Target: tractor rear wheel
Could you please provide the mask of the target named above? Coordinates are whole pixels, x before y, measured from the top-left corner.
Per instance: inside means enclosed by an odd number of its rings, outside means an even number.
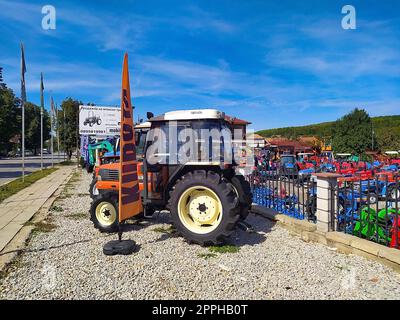
[[[178,180],[170,193],[169,206],[171,214],[172,222],[176,229],[178,234],[182,235],[189,243],[196,243],[203,246],[221,244],[231,235],[240,217],[238,206],[238,199],[235,194],[234,187],[218,174],[212,171],[198,170],[188,173]]]
[[[240,219],[244,221],[247,217],[252,204],[252,194],[250,184],[242,175],[235,175],[230,181],[231,183],[234,187],[237,194],[239,200],[240,212]]]
[[[117,202],[118,195],[107,193],[105,194],[101,194],[95,197],[94,197],[90,210],[90,218],[96,228],[100,230],[100,232],[105,232],[110,233],[118,231],[118,200]]]

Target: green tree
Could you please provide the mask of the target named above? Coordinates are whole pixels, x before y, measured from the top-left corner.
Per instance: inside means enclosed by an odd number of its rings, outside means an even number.
[[[12,149],[12,144],[10,141],[10,139],[20,132],[19,129],[21,121],[20,110],[21,112],[19,99],[15,96],[12,90],[10,89],[0,80],[0,153],[5,154]],[[0,79],[2,79],[2,75],[0,72]]]
[[[58,120],[58,125],[60,137],[60,144],[67,154],[68,161],[72,156],[73,151],[79,148],[79,133],[78,128],[79,124],[78,122],[79,110],[79,106],[82,102],[75,100],[71,98],[67,98],[61,103],[61,107],[59,111]]]
[[[389,151],[399,151],[400,149],[400,140],[398,135],[393,131],[389,130],[385,130],[385,131],[380,132],[378,136],[377,137],[377,143],[379,148],[382,152]]]
[[[356,108],[348,114],[337,120],[333,127],[333,148],[338,152],[347,152],[361,155],[365,153],[366,150],[371,148],[372,140],[372,125],[371,118],[365,110]]]
[[[25,145],[26,149],[32,150],[36,154],[40,153],[41,140],[40,117],[40,107],[32,103],[28,102],[25,105]],[[43,116],[43,140],[45,141],[50,138],[50,118],[48,113],[45,109]]]

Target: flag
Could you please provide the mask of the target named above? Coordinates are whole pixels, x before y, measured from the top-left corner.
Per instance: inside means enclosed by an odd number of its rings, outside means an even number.
[[[24,48],[22,42],[21,44],[21,100],[24,102],[26,102],[26,94],[25,79],[26,67],[24,53]]]
[[[124,57],[122,77],[121,108],[120,148],[119,176],[119,223],[142,212],[142,207],[138,181],[137,168],[135,137],[133,122],[133,110],[131,102],[129,78],[128,59],[127,52]]]
[[[55,113],[54,102],[53,97],[51,97],[51,111],[50,116],[51,114],[51,120],[53,120],[54,114]]]
[[[40,85],[41,103],[41,115],[43,115],[44,109],[44,96],[43,92],[44,90],[43,77],[43,73],[41,73],[41,81]]]
[[[51,126],[51,130],[50,135],[53,137],[57,136],[56,135],[54,129],[54,123],[55,109],[53,97],[51,97],[51,103],[50,116]]]

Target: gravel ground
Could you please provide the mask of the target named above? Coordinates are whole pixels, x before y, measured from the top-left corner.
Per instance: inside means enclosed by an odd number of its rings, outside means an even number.
[[[28,250],[9,268],[8,274],[0,280],[0,299],[7,299],[400,299],[400,275],[385,266],[354,255],[346,256],[320,244],[306,243],[286,230],[259,216],[251,215],[248,220],[258,231],[251,235],[239,230],[234,233],[230,241],[240,248],[237,253],[218,253],[211,258],[209,249],[187,244],[183,239],[172,234],[158,232],[153,229],[163,227],[168,229],[168,213],[156,213],[154,219],[131,225],[123,237],[135,240],[140,247],[138,252],[130,256],[106,257],[102,252],[102,245],[117,236],[98,233],[88,218],[88,211],[91,201],[87,190],[92,176],[82,172],[64,192],[67,196],[57,200],[47,221],[58,226],[48,233],[35,233],[28,246]]]

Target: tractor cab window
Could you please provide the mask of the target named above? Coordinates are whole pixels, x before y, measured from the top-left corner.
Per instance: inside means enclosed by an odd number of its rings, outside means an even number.
[[[146,139],[146,137],[148,130],[142,130],[140,131],[135,131],[135,135],[136,153],[138,158],[142,158],[144,154],[144,150]]]
[[[146,156],[147,159],[157,158],[157,164],[184,164],[188,162],[213,161],[222,162],[226,143],[222,134],[223,129],[228,129],[224,122],[217,120],[192,120],[190,121],[170,121],[155,123],[152,126],[152,133],[148,137],[147,151]],[[231,139],[230,134],[227,138]]]
[[[284,164],[295,164],[295,159],[294,157],[282,156],[281,159],[281,163]]]

